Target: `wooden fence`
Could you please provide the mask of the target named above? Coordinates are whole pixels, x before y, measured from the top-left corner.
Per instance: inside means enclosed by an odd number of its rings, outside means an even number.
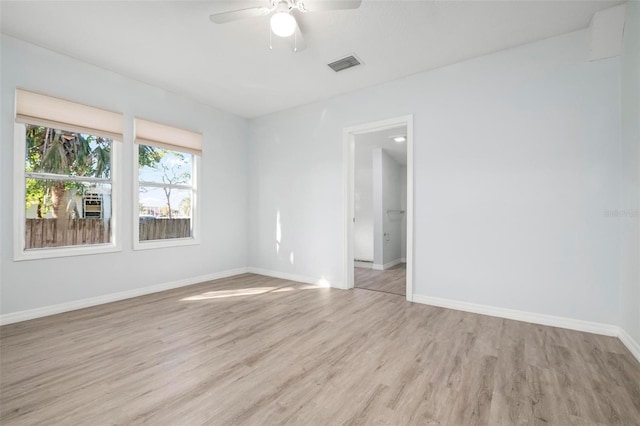
[[[104,221],[100,219],[75,219],[67,220],[45,219],[26,219],[25,245],[26,249],[97,244],[110,243],[111,227],[110,221]],[[191,219],[166,219],[140,219],[139,236],[140,241],[174,238],[186,238],[191,236]]]
[[[25,249],[51,247],[56,247],[95,244],[109,243],[110,239],[111,230],[110,227],[110,221],[104,221],[101,219],[71,219],[67,220],[47,219],[26,219]]]
[[[191,236],[191,220],[188,218],[170,219],[166,218],[156,219],[145,219],[141,218],[139,224],[139,240],[142,241],[175,238],[187,238]]]

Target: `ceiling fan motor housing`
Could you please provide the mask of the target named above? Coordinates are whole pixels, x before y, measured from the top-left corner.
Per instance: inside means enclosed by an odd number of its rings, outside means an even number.
[[[283,13],[281,12],[288,13],[292,8],[292,6],[288,0],[278,0],[274,6],[275,6],[275,13]]]
[[[271,0],[272,7],[276,12],[287,12],[292,10],[297,9],[303,12],[307,11],[302,0]]]

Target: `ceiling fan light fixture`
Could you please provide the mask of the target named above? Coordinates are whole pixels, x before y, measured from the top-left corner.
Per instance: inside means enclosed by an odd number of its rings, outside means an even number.
[[[297,24],[295,19],[292,15],[287,12],[278,12],[273,14],[270,20],[271,31],[272,30],[274,34],[280,37],[288,37],[292,35],[295,31]]]

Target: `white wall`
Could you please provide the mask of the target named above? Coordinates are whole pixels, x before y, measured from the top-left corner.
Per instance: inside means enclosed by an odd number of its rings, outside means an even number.
[[[0,212],[1,313],[6,314],[100,296],[247,266],[247,250],[247,121],[153,87],[6,36],[1,37],[1,107],[0,118],[2,153],[0,164],[1,197]],[[12,261],[12,179],[14,96],[16,86],[124,113],[125,121],[123,183],[122,251],[117,253],[16,262]],[[133,209],[131,148],[133,115],[203,133],[203,160],[201,190],[202,211],[201,229],[202,243],[196,246],[137,251],[132,250],[132,216],[129,212]]]
[[[313,104],[254,119],[250,123],[250,235],[254,240],[250,252],[250,266],[315,278],[323,278],[335,285],[342,285],[344,262],[344,218],[342,168],[342,129],[347,126],[410,114],[414,114],[415,294],[424,295],[611,324],[618,322],[620,233],[618,223],[605,217],[603,211],[619,206],[620,120],[619,58],[588,62],[588,32],[584,30],[441,68]],[[281,212],[283,239],[287,238],[287,249],[296,252],[295,264],[283,262],[273,248],[276,211]]]
[[[380,148],[375,148],[372,153],[373,169],[372,173],[373,177],[373,218],[374,216],[373,227],[374,255],[374,265],[381,269],[384,264],[384,248],[385,244],[384,225],[384,200],[383,196],[384,184],[383,159],[384,151]]]
[[[383,249],[382,264],[386,265],[401,258],[401,233],[402,215],[397,212],[390,212],[390,210],[401,210],[401,168],[399,164],[382,149],[381,161],[382,183],[382,189],[381,193],[382,201],[382,209],[381,213],[382,219],[383,243]]]
[[[406,212],[407,208],[407,167],[404,165],[401,169],[401,174],[400,191],[401,199],[400,201],[401,205],[401,209],[405,211],[402,215],[401,222],[401,258],[406,260],[407,232],[407,216]]]
[[[354,177],[355,201],[354,210],[355,214],[354,233],[354,259],[373,262],[374,256],[373,194],[372,149],[361,149],[356,152]]]
[[[293,274],[340,285],[344,274],[344,186],[342,180],[342,129],[346,126],[410,114],[414,114],[415,218],[414,294],[418,294],[611,324],[621,322],[637,340],[637,267],[633,260],[638,240],[626,239],[628,225],[603,213],[620,207],[627,196],[633,209],[634,186],[620,188],[620,177],[637,173],[637,163],[620,156],[621,152],[637,152],[633,96],[622,100],[625,117],[621,146],[620,59],[588,62],[588,33],[584,30],[460,63],[335,98],[252,120],[247,131],[246,121],[158,89],[8,37],[2,36],[0,207],[1,314],[68,302],[246,266]],[[122,253],[19,262],[11,261],[13,92],[17,86],[126,113],[125,148],[131,149],[131,119],[134,115],[204,132],[202,245],[133,252],[131,215],[124,215]],[[636,84],[637,42],[625,38],[623,88]],[[133,207],[131,186],[123,186],[124,212]],[[123,181],[132,182],[132,167],[124,166]],[[632,17],[637,22],[637,5],[632,5]],[[630,262],[620,262],[620,254],[629,255]]]
[[[622,111],[621,185],[620,190],[620,211],[621,215],[619,219],[621,244],[620,258],[621,284],[620,298],[621,314],[621,325],[630,336],[640,345],[640,191],[640,26],[640,3],[632,1],[627,3],[627,13],[624,34],[621,75]]]

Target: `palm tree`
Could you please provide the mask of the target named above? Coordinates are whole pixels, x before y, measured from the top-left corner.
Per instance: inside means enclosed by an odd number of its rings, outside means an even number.
[[[47,173],[69,176],[79,176],[108,178],[111,170],[111,140],[103,137],[95,136],[27,124],[26,129],[26,172]],[[36,200],[38,203],[38,217],[42,217],[42,212],[46,210],[46,198],[51,200],[52,215],[56,218],[63,217],[65,206],[64,200],[66,190],[77,186],[77,184],[60,180],[49,180],[38,178],[27,183],[27,201]]]

